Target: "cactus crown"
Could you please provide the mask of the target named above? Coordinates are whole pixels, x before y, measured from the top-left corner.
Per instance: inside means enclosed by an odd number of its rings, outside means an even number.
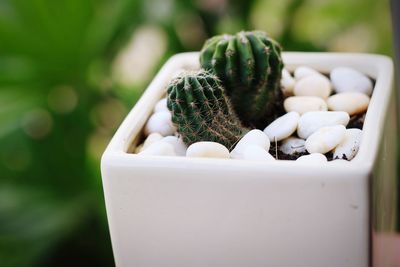
[[[226,34],[213,37],[206,41],[200,53],[200,63],[203,68],[210,71],[218,76],[226,90],[229,97],[237,114],[243,123],[261,127],[265,126],[267,121],[273,117],[277,104],[283,97],[280,88],[280,81],[283,64],[281,57],[281,49],[278,43],[274,40],[268,37],[266,33],[261,31],[243,32],[243,31],[233,35]]]
[[[186,72],[171,81],[167,90],[168,94],[167,105],[172,114],[172,120],[177,126],[178,133],[182,136],[184,142],[188,145],[200,141],[213,141],[225,145],[228,149],[232,149],[234,145],[248,130],[241,125],[240,121],[235,114],[229,101],[224,94],[224,90],[216,76],[204,70],[193,72]]]

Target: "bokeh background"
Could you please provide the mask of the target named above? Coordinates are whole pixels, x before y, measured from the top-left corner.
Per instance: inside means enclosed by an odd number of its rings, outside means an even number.
[[[14,267],[35,266],[114,266],[106,218],[99,166],[101,154],[121,121],[137,100],[159,67],[172,55],[179,52],[199,50],[206,38],[219,33],[232,33],[244,29],[263,29],[279,41],[287,51],[343,51],[379,53],[392,56],[392,34],[389,3],[385,0],[203,0],[187,1],[165,0],[0,0],[0,266]]]

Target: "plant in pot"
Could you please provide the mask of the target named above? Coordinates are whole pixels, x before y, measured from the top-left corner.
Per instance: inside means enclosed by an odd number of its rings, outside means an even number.
[[[392,64],[389,58],[375,55],[322,53],[282,53],[279,44],[261,31],[215,36],[207,41],[200,53],[187,53],[175,56],[166,63],[114,136],[103,156],[102,163],[102,174],[109,224],[117,266],[366,266],[370,258],[370,219],[382,229],[392,229],[394,216],[395,164],[394,154],[393,133],[395,127],[394,98],[392,98]]]

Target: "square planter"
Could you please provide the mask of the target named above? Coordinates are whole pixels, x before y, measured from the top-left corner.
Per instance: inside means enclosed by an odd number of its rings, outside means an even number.
[[[286,67],[291,71],[303,64],[326,73],[338,66],[352,67],[372,77],[376,82],[365,120],[361,145],[357,156],[350,162],[334,161],[316,165],[306,165],[293,161],[278,160],[264,163],[240,160],[157,156],[139,156],[132,153],[142,134],[142,130],[156,103],[165,93],[166,85],[177,71],[184,69],[199,69],[198,53],[185,53],[174,56],[163,67],[119,128],[103,155],[101,167],[106,206],[115,260],[118,267],[139,266],[155,267],[162,266],[180,267],[243,266],[264,266],[345,267],[370,266],[373,237],[375,233],[393,231],[395,221],[396,181],[396,125],[395,98],[393,92],[393,68],[391,59],[378,55],[331,53],[295,53],[287,52],[282,54]]]

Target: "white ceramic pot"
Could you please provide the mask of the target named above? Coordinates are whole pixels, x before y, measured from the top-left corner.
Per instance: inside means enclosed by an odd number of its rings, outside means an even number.
[[[143,127],[157,101],[165,94],[166,85],[174,74],[181,69],[199,69],[198,53],[187,53],[174,56],[163,67],[117,131],[103,155],[101,166],[107,212],[115,259],[117,267],[157,267],[161,266],[182,267],[261,266],[348,267],[369,266],[373,242],[371,232],[393,231],[395,214],[396,144],[396,132],[395,99],[392,88],[393,76],[392,60],[384,56],[360,54],[318,53],[283,53],[286,66],[290,71],[300,65],[306,65],[327,73],[336,66],[350,66],[377,80],[365,121],[363,137],[358,154],[351,162],[336,161],[310,165],[293,161],[280,160],[263,162],[223,159],[191,158],[163,156],[139,156],[131,153],[141,136]]]

